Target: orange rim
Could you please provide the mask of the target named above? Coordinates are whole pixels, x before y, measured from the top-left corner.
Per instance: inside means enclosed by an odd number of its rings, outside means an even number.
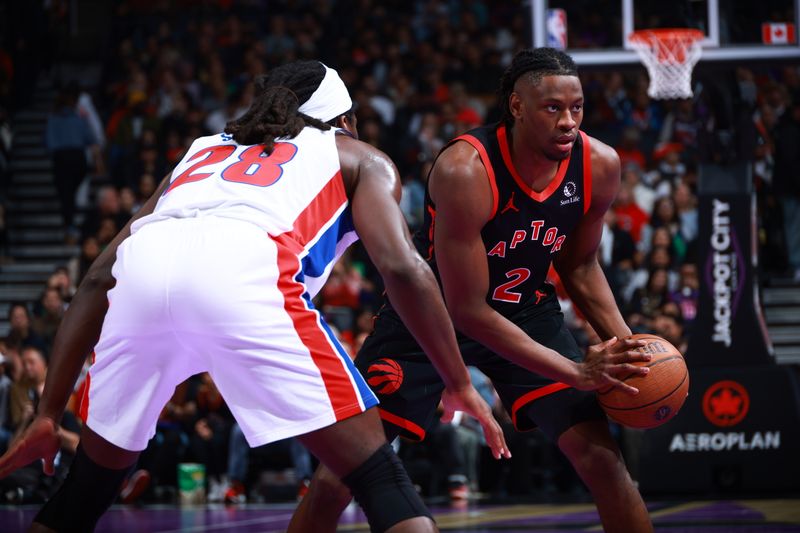
[[[649,42],[651,38],[663,41],[668,40],[680,40],[688,42],[692,42],[704,39],[704,35],[700,30],[687,28],[658,28],[656,29],[648,29],[635,31],[630,34],[629,40],[633,42]]]

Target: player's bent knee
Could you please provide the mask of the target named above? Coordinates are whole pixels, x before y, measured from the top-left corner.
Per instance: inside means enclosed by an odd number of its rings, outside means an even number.
[[[388,444],[383,444],[371,457],[349,474],[343,478],[343,482],[349,487],[356,501],[360,504],[368,518],[372,531],[383,532],[399,522],[417,517],[432,517],[414,488],[400,460]]]
[[[589,445],[577,454],[567,454],[574,468],[584,482],[591,486],[597,483],[604,484],[610,483],[615,484],[623,480],[627,475],[627,470],[620,454],[611,449],[596,445]]]
[[[352,500],[352,495],[350,489],[337,477],[330,470],[324,469],[321,472],[314,476],[307,497],[311,499],[314,510],[336,512],[337,518]]]

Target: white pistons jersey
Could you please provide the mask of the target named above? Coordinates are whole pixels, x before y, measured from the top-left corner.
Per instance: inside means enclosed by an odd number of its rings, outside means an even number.
[[[152,213],[134,222],[131,235],[118,246],[112,272],[117,284],[108,292],[109,306],[87,380],[87,394],[83,407],[88,410],[87,426],[107,440],[127,450],[142,450],[154,434],[159,414],[179,383],[196,373],[209,372],[252,447],[315,430],[360,413],[378,402],[334,333],[310,300],[330,273],[331,265],[356,238],[340,168],[334,132],[305,128],[295,139],[278,141],[270,154],[263,154],[263,146],[240,146],[225,134],[199,138],[173,172],[171,183]]]
[[[308,126],[295,139],[279,140],[270,154],[265,154],[261,145],[241,146],[226,133],[197,138],[172,173],[170,185],[158,202],[153,214],[136,221],[132,227],[132,233],[148,223],[171,218],[186,218],[210,215],[237,219],[253,223],[265,230],[270,236],[290,239],[300,247],[299,254],[303,260],[302,275],[312,297],[317,293],[327,278],[333,265],[347,247],[358,239],[354,229],[342,180],[334,130],[323,131]]]

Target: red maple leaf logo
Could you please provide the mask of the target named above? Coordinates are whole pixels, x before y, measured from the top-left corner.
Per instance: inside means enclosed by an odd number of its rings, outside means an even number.
[[[737,415],[740,412],[743,401],[741,397],[729,388],[725,388],[717,395],[711,398],[711,404],[714,414],[720,417],[728,416],[733,417]]]
[[[722,380],[711,385],[703,395],[702,404],[703,413],[710,422],[719,427],[729,427],[737,424],[743,420],[749,411],[750,401],[747,389],[738,382],[731,380]]]

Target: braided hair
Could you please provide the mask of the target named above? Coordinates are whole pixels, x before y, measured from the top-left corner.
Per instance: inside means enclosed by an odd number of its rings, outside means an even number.
[[[502,120],[508,126],[512,125],[514,119],[509,107],[509,98],[514,90],[514,86],[517,80],[525,74],[536,85],[544,76],[557,75],[578,76],[577,66],[572,58],[562,51],[552,48],[543,47],[539,48],[522,50],[516,54],[511,63],[502,76],[498,93],[503,116]]]
[[[312,126],[322,130],[330,129],[330,125],[299,112],[298,108],[307,101],[320,85],[326,73],[324,65],[317,61],[297,61],[276,67],[266,75],[256,78],[256,94],[252,105],[242,117],[228,122],[225,128],[225,132],[232,135],[236,142],[243,145],[264,145],[266,153],[272,151],[276,138],[283,137],[293,138],[300,133],[305,126]]]

